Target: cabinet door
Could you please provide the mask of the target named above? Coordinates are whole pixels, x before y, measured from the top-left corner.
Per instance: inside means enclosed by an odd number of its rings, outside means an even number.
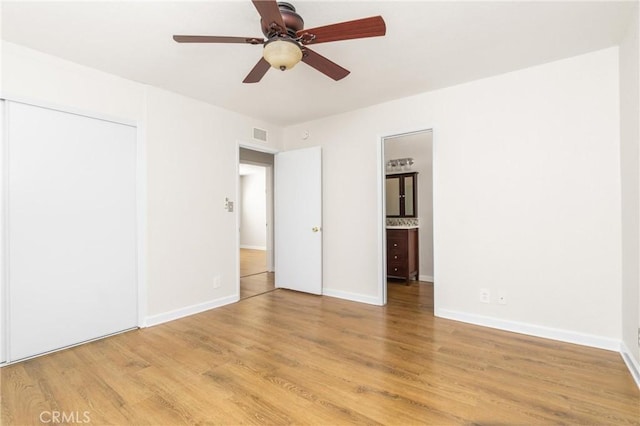
[[[400,189],[401,177],[386,177],[386,216],[393,217],[397,217],[401,215],[400,205],[401,193]]]
[[[417,217],[417,210],[416,206],[417,202],[417,172],[386,176],[386,217]]]
[[[415,191],[415,175],[411,175],[403,177],[402,181],[403,187],[403,201],[404,210],[401,214],[405,217],[416,217],[415,206],[415,201],[414,197]]]

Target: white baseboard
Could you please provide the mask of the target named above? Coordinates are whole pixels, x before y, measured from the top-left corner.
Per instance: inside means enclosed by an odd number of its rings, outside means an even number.
[[[266,251],[266,246],[261,246],[243,245],[241,243],[240,248],[243,249],[248,249],[257,250]]]
[[[346,292],[342,291],[323,288],[322,291],[322,295],[325,296],[333,297],[347,300],[357,302],[380,306],[380,300],[376,297],[354,293]]]
[[[620,351],[623,359],[633,378],[639,389],[640,387],[640,361],[636,360],[627,346],[623,341],[621,345]]]
[[[147,317],[145,320],[143,327],[150,327],[202,312],[236,302],[239,300],[239,295],[235,295],[226,297],[205,302],[193,305],[167,312]]]
[[[429,282],[433,283],[434,281],[434,280],[433,276],[425,275],[419,275],[418,280],[421,281]]]
[[[539,337],[608,350],[618,352],[620,351],[620,342],[619,340],[568,330],[559,329],[531,324],[466,313],[444,309],[436,309],[435,316],[492,328],[533,336]]]

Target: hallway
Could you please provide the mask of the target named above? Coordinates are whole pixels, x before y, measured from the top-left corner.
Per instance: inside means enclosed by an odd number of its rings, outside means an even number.
[[[266,251],[262,250],[246,249],[240,249],[240,299],[244,299],[271,291],[275,289],[274,282],[274,272],[267,272],[266,261]]]

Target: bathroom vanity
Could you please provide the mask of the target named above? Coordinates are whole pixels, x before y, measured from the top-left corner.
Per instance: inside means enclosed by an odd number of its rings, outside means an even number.
[[[418,226],[387,226],[387,278],[403,279],[408,282],[413,279],[417,280],[419,275],[419,265]]]

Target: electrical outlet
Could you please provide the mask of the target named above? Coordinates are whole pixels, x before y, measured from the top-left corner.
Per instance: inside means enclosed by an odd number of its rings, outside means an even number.
[[[498,293],[497,302],[499,304],[506,305],[507,303],[507,301],[506,294],[500,292]]]
[[[221,277],[219,276],[215,276],[213,282],[213,288],[216,289],[220,288],[221,284]]]
[[[480,289],[480,301],[483,303],[490,303],[490,290],[485,288],[481,288],[483,289]]]

